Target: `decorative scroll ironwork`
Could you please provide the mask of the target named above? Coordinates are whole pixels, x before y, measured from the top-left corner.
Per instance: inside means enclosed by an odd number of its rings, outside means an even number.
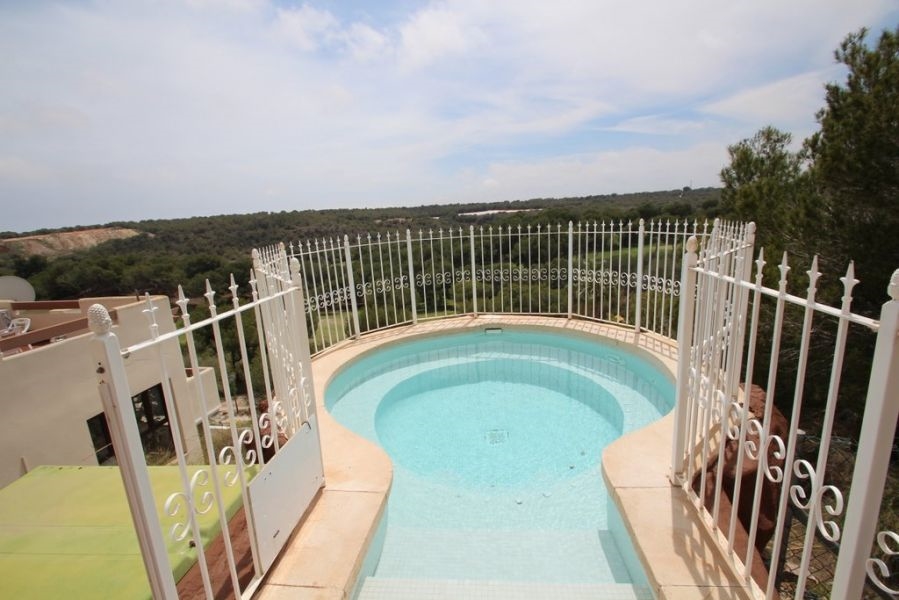
[[[642,278],[641,288],[645,291],[649,291],[672,296],[676,296],[679,294],[680,282],[672,279],[657,275],[644,274]]]
[[[197,496],[197,491],[203,488],[210,487],[209,472],[206,468],[200,468],[192,476],[189,483],[188,491],[178,491],[169,495],[164,504],[164,512],[169,516],[177,519],[170,528],[169,534],[172,541],[181,542],[189,536],[196,545],[200,540],[194,539],[193,533],[196,516],[208,513],[214,507],[215,497],[211,490],[205,489]]]
[[[792,484],[790,490],[790,498],[797,507],[806,511],[814,517],[816,525],[822,536],[827,540],[835,543],[840,540],[840,526],[835,520],[823,518],[825,512],[831,517],[837,517],[843,514],[844,506],[844,498],[842,492],[834,485],[822,484],[814,466],[808,461],[804,459],[794,460],[793,471],[798,481],[808,481],[810,490],[801,484]],[[827,495],[832,497],[832,503],[824,502]]]
[[[218,464],[225,466],[232,465],[238,466],[236,461],[241,461],[239,467],[244,468],[255,464],[257,458],[256,451],[252,448],[253,437],[252,430],[246,428],[239,431],[237,443],[239,448],[246,450],[242,451],[236,451],[233,445],[226,445],[221,448],[218,455]],[[224,470],[223,479],[225,487],[234,487],[240,480],[240,471],[236,468],[232,470],[228,469]]]
[[[895,574],[891,572],[890,567],[883,558],[871,557],[866,562],[866,572],[871,581],[881,590],[894,596],[899,595],[899,589],[891,587],[887,584],[886,580],[893,578]],[[882,531],[877,534],[876,538],[877,544],[884,556],[889,559],[899,556],[899,535],[891,531]],[[890,564],[894,563],[891,559]]]
[[[327,238],[298,244],[310,326],[316,325],[315,314],[325,318],[351,310],[354,323],[361,313],[361,332],[399,324],[416,319],[416,311],[425,318],[476,311],[540,313],[546,310],[641,327],[665,335],[672,335],[674,307],[670,299],[680,295],[677,267],[688,234],[707,235],[693,222],[692,233],[686,222],[651,222],[646,226],[620,221],[570,225],[496,226],[430,230],[413,232],[357,235],[355,247],[346,240],[346,251]],[[314,331],[313,342],[315,353],[346,337],[328,327]],[[344,271],[357,274],[352,289],[345,285]],[[565,296],[556,292],[570,285],[574,288],[565,307]],[[355,300],[363,306],[350,307]],[[470,288],[457,285],[471,282]]]
[[[349,300],[350,290],[348,286],[333,289],[314,295],[310,295],[305,298],[305,306],[307,311],[311,310],[316,311],[344,304]]]
[[[769,459],[773,458],[778,461],[783,461],[787,456],[786,446],[782,437],[765,432],[765,428],[758,419],[752,418],[747,423],[747,439],[744,443],[746,456],[759,462],[759,468],[766,478],[773,483],[778,483],[783,480],[784,472],[782,467]],[[752,440],[751,435],[758,439],[758,445]]]
[[[271,402],[268,411],[260,413],[258,420],[261,436],[261,447],[264,449],[275,447],[279,435],[288,435],[288,418],[283,408],[283,404],[278,399]]]

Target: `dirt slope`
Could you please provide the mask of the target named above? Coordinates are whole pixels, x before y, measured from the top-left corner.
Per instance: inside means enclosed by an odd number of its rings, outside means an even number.
[[[139,231],[123,228],[98,228],[86,230],[54,233],[6,239],[0,240],[0,252],[11,252],[28,256],[37,255],[53,257],[92,247],[101,243],[115,239],[123,239],[139,235]]]

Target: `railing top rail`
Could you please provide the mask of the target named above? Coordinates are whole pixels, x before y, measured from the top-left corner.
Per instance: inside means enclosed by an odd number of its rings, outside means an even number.
[[[567,235],[569,224],[574,228],[574,233],[638,234],[642,231],[687,237],[692,234],[704,239],[712,234],[708,230],[708,222],[672,219],[623,220],[590,220],[553,223],[504,224],[494,225],[473,224],[461,226],[433,227],[419,227],[342,235],[318,236],[290,243],[288,256],[306,256],[335,249],[345,241],[353,248],[397,242],[409,236],[414,243],[420,240],[457,240],[472,233],[480,236],[533,235]],[[278,245],[270,246],[270,254],[277,254]]]
[[[783,297],[784,301],[790,304],[802,307],[807,307],[820,313],[835,317],[842,317],[851,323],[864,326],[875,332],[879,329],[879,321],[865,316],[850,312],[845,314],[842,309],[815,301],[810,301],[805,297],[801,297],[793,294],[785,293]],[[760,285],[756,283],[719,272],[712,268],[696,266],[690,268],[697,273],[712,277],[747,290],[757,290],[764,296],[778,299],[781,295],[779,290]]]
[[[238,307],[219,312],[215,315],[196,322],[192,322],[189,326],[182,326],[170,332],[162,333],[157,337],[142,341],[121,349],[123,355],[139,351],[156,345],[172,339],[176,339],[190,332],[197,331],[214,323],[222,321],[240,313],[253,309],[257,306],[267,303],[296,291],[299,287],[295,286],[246,303]]]

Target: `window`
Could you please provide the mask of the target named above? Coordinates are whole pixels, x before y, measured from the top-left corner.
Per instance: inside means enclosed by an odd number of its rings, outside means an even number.
[[[103,465],[116,465],[114,454],[109,428],[105,417],[105,413],[101,412],[87,420],[87,425],[91,436],[97,459],[98,464]]]
[[[166,464],[174,455],[174,445],[163,393],[162,384],[158,384],[132,397],[133,408],[145,455],[148,464]],[[99,464],[116,464],[109,428],[103,412],[86,420]]]
[[[144,451],[147,458],[148,464],[159,464],[167,461],[174,453],[174,445],[172,437],[161,383],[160,383],[132,397],[132,401]]]

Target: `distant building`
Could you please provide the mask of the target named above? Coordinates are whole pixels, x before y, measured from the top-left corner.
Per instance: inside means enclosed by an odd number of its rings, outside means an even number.
[[[107,307],[114,321],[113,331],[124,348],[150,338],[150,330],[145,312],[147,300],[133,297],[114,297],[48,302],[13,302],[0,300],[0,314],[19,325],[16,331],[11,325],[0,339],[0,475],[1,488],[35,467],[42,465],[83,465],[114,464],[115,459],[101,401],[90,344],[91,334],[88,328],[87,309],[96,302]],[[213,412],[220,404],[214,370],[210,368],[201,369],[205,398],[200,402],[195,377],[185,367],[178,341],[174,339],[162,345],[162,357],[176,398],[191,398],[186,402],[178,402],[178,414],[170,415],[165,407],[159,355],[155,349],[135,352],[125,360],[134,408],[145,449],[149,455],[164,461],[172,446],[170,419],[178,418],[185,449],[190,455],[201,452],[197,423],[202,411]],[[160,334],[173,331],[175,326],[168,299],[158,296],[151,298]]]

